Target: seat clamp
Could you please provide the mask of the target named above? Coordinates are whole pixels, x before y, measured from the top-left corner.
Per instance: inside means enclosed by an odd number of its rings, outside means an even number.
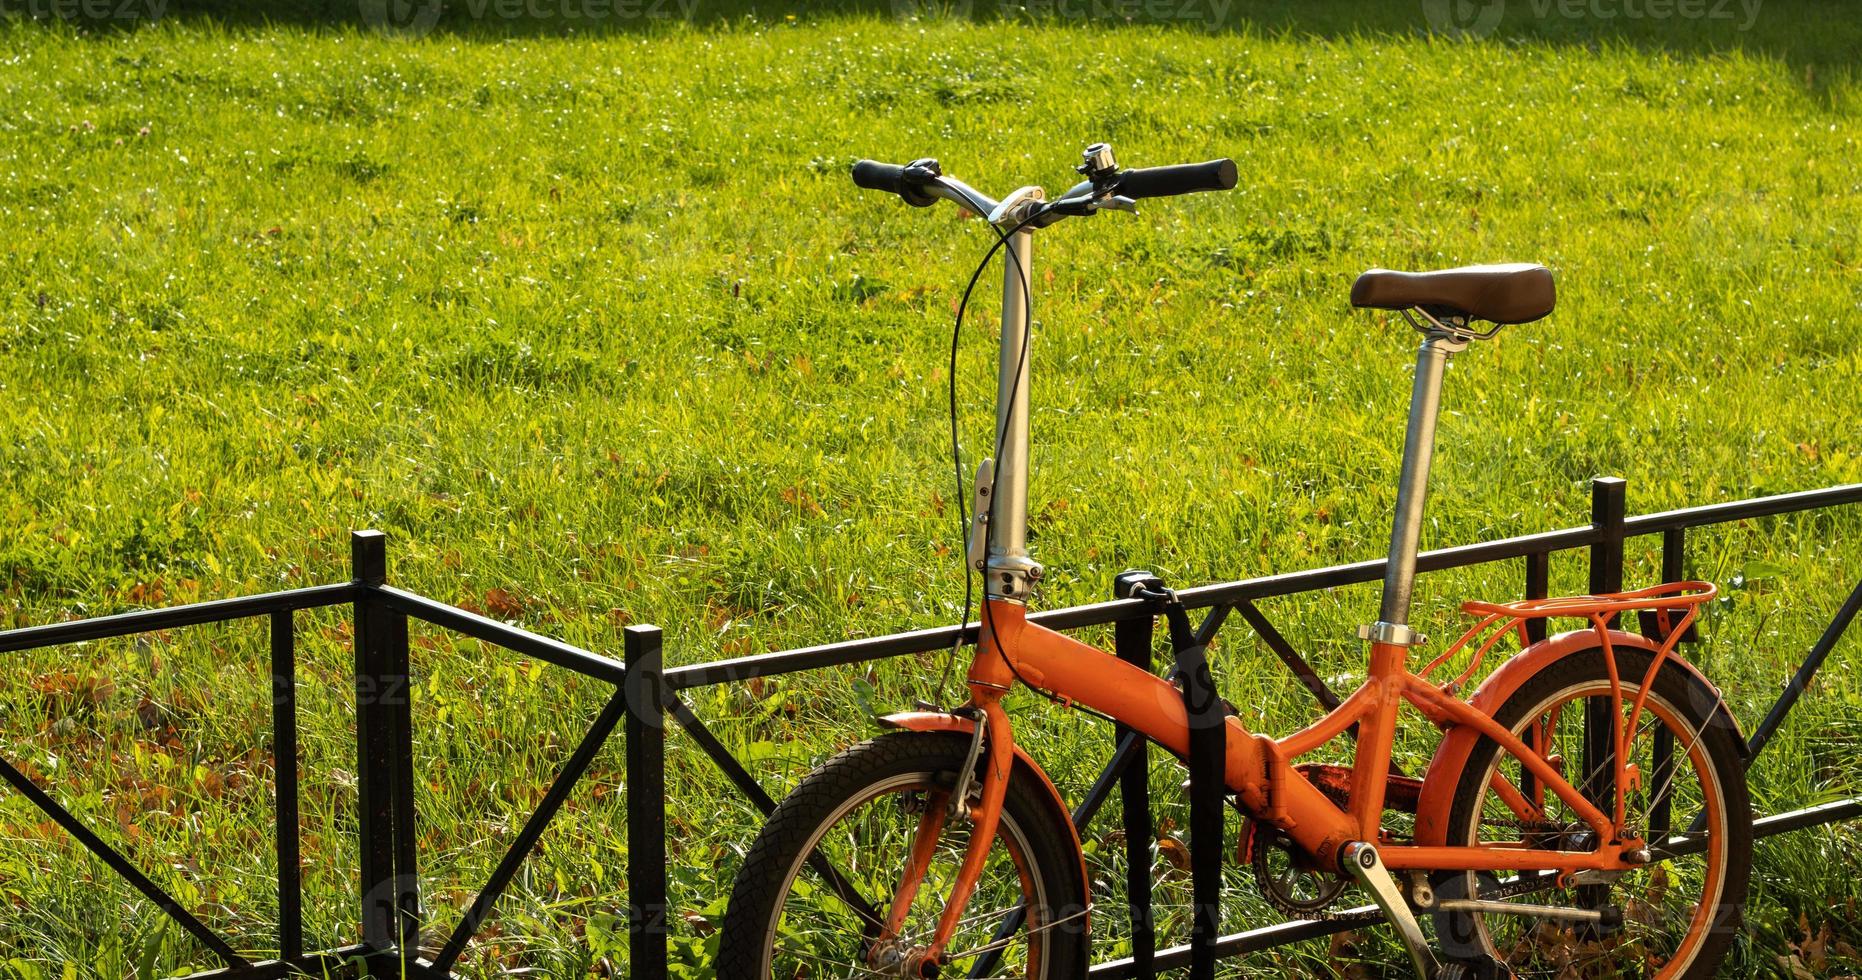
[[[1358,630],[1359,638],[1373,643],[1402,646],[1417,646],[1427,642],[1427,637],[1407,625],[1379,621],[1372,624],[1361,625]]]
[[[1483,333],[1472,330],[1466,317],[1454,317],[1440,318],[1426,309],[1419,307],[1403,310],[1402,314],[1412,327],[1429,338],[1434,340],[1450,353],[1460,353],[1474,340],[1490,339],[1498,333],[1502,326],[1498,325]]]

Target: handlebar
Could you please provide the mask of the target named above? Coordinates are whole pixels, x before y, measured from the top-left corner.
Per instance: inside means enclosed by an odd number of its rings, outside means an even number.
[[[909,165],[888,164],[863,159],[853,165],[852,176],[856,185],[864,189],[884,191],[896,194],[909,204],[916,207],[928,207],[935,203],[935,198],[924,192],[924,186],[939,176],[935,160],[921,160]]]
[[[1073,187],[1059,200],[1044,204],[1029,221],[1042,228],[1069,215],[1087,215],[1104,208],[1131,209],[1133,200],[1172,196],[1204,191],[1232,189],[1237,183],[1238,172],[1233,160],[1224,158],[1203,163],[1132,169],[1117,169],[1108,146],[1096,143],[1086,151],[1087,164],[1079,169],[1088,179]],[[852,166],[852,181],[861,188],[893,193],[914,207],[929,207],[942,197],[986,217],[997,208],[997,203],[956,180],[943,176],[936,159],[924,158],[903,166],[862,159]]]
[[[1229,190],[1236,186],[1238,178],[1237,167],[1231,159],[1226,158],[1202,163],[1123,170],[1116,178],[1116,192],[1134,199],[1173,196],[1208,190]]]

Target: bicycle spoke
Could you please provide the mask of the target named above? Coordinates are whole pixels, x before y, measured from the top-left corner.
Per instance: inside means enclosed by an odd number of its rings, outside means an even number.
[[[1581,781],[1572,782],[1571,785],[1583,792],[1584,787],[1592,785],[1594,780],[1604,772],[1605,768],[1615,765],[1614,753],[1608,753],[1605,758],[1588,772]],[[1659,720],[1652,720],[1648,728],[1641,728],[1627,740],[1626,744],[1632,747],[1639,743],[1643,735],[1652,734],[1659,725]],[[1614,804],[1611,800],[1609,809],[1613,809]],[[1598,807],[1607,811],[1604,806]],[[1593,804],[1599,803],[1593,799]]]
[[[1672,764],[1668,776],[1661,789],[1652,798],[1656,803],[1665,799],[1666,793],[1681,770],[1678,762]],[[1702,726],[1696,730],[1686,747],[1672,757],[1677,760],[1688,758],[1692,753],[1706,729]],[[1723,697],[1716,697],[1715,705],[1707,714],[1710,718],[1716,716],[1716,712],[1724,707]]]
[[[970,915],[960,919],[956,925],[958,931],[986,920],[994,918],[1006,918],[1022,911],[1025,907],[1019,904],[1014,907]],[[936,927],[934,923],[924,928],[901,938],[915,941],[929,937],[935,932]]]
[[[1016,937],[1008,937],[962,953],[949,954],[953,960],[968,960],[987,953],[1006,948],[1014,943]],[[1089,908],[1080,911],[1026,931],[1025,935],[1032,937],[1035,934],[1055,928],[1070,921],[1084,918],[1091,913]]]

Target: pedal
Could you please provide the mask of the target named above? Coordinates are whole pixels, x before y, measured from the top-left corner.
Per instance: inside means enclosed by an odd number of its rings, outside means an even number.
[[[1355,842],[1344,845],[1341,860],[1344,870],[1370,893],[1374,902],[1386,915],[1409,954],[1417,976],[1431,980],[1443,975],[1443,968],[1436,958],[1397,883],[1383,863],[1377,849],[1369,843]]]

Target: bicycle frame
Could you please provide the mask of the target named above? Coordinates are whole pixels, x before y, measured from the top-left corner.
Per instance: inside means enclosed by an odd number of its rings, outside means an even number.
[[[1224,781],[1249,816],[1280,828],[1325,867],[1336,869],[1346,843],[1381,840],[1389,767],[1399,709],[1405,702],[1438,727],[1465,729],[1494,740],[1535,778],[1538,791],[1551,793],[1592,829],[1603,844],[1590,852],[1547,850],[1508,844],[1458,846],[1382,843],[1377,850],[1391,871],[1497,871],[1537,872],[1624,871],[1647,859],[1647,844],[1640,836],[1621,833],[1628,771],[1622,733],[1633,730],[1658,670],[1669,664],[1707,683],[1673,648],[1715,590],[1705,583],[1688,582],[1630,593],[1498,606],[1468,602],[1463,610],[1487,615],[1419,674],[1409,671],[1401,645],[1374,644],[1368,679],[1335,709],[1299,732],[1277,739],[1249,732],[1234,716],[1226,719]],[[1636,686],[1613,680],[1615,806],[1604,814],[1556,768],[1473,703],[1447,693],[1478,669],[1481,658],[1506,634],[1524,635],[1525,620],[1550,616],[1584,617],[1592,628],[1534,644],[1510,660],[1536,673],[1542,659],[1564,655],[1578,636],[1592,631],[1606,651],[1622,645],[1654,651],[1654,661]],[[1001,702],[1018,680],[1115,718],[1182,758],[1190,751],[1189,717],[1179,688],[1094,646],[1026,621],[1024,605],[993,599],[967,682],[988,737],[972,841],[992,839],[1017,753],[1012,724]],[[1349,806],[1340,808],[1292,764],[1355,727],[1358,731]],[[945,949],[978,879],[987,849],[973,843],[942,916],[932,950]],[[1637,609],[1656,609],[1664,618],[1678,614],[1659,643],[1608,628],[1614,615]],[[1486,632],[1464,673],[1444,686],[1428,681],[1426,674]],[[1492,785],[1517,818],[1542,817],[1542,808],[1497,774]],[[1438,778],[1452,790],[1466,757],[1438,751],[1437,762],[1449,755],[1447,767],[1430,766],[1424,797]],[[901,715],[889,720],[904,727],[950,729],[950,717]],[[933,839],[942,830],[940,820],[920,829]],[[1630,704],[1629,722],[1623,720],[1622,705]]]
[[[1499,744],[1609,844],[1587,854],[1495,846],[1469,847],[1382,846],[1383,861],[1393,869],[1466,870],[1565,870],[1625,868],[1621,855],[1642,845],[1638,838],[1617,839],[1621,800],[1612,815],[1598,809],[1554,767],[1488,715],[1406,668],[1403,647],[1374,645],[1369,678],[1339,706],[1305,729],[1279,739],[1253,734],[1232,716],[1227,721],[1226,783],[1252,815],[1279,826],[1316,857],[1333,856],[1348,840],[1380,840],[1390,756],[1399,706],[1407,702],[1433,724],[1468,726]],[[1180,690],[1165,680],[1073,638],[1025,621],[1025,609],[1005,602],[989,614],[985,634],[968,680],[977,705],[989,713],[1018,679],[1114,717],[1181,757],[1189,751],[1188,717]],[[1350,808],[1339,808],[1292,765],[1292,761],[1331,742],[1356,725],[1358,730]],[[1653,598],[1670,606],[1686,603],[1690,611],[1662,646],[1660,658],[1673,658],[1672,644],[1692,619],[1692,606],[1713,596],[1710,589],[1680,599],[1667,595]],[[1638,686],[1619,690],[1618,703],[1630,703],[1634,721],[1654,675],[1654,667]],[[1014,750],[1006,719],[991,716],[989,739]],[[1589,607],[1652,608],[1657,603],[1599,598]],[[1507,801],[1524,815],[1537,806],[1513,792]],[[1614,642],[1612,630],[1599,633],[1606,647]]]

